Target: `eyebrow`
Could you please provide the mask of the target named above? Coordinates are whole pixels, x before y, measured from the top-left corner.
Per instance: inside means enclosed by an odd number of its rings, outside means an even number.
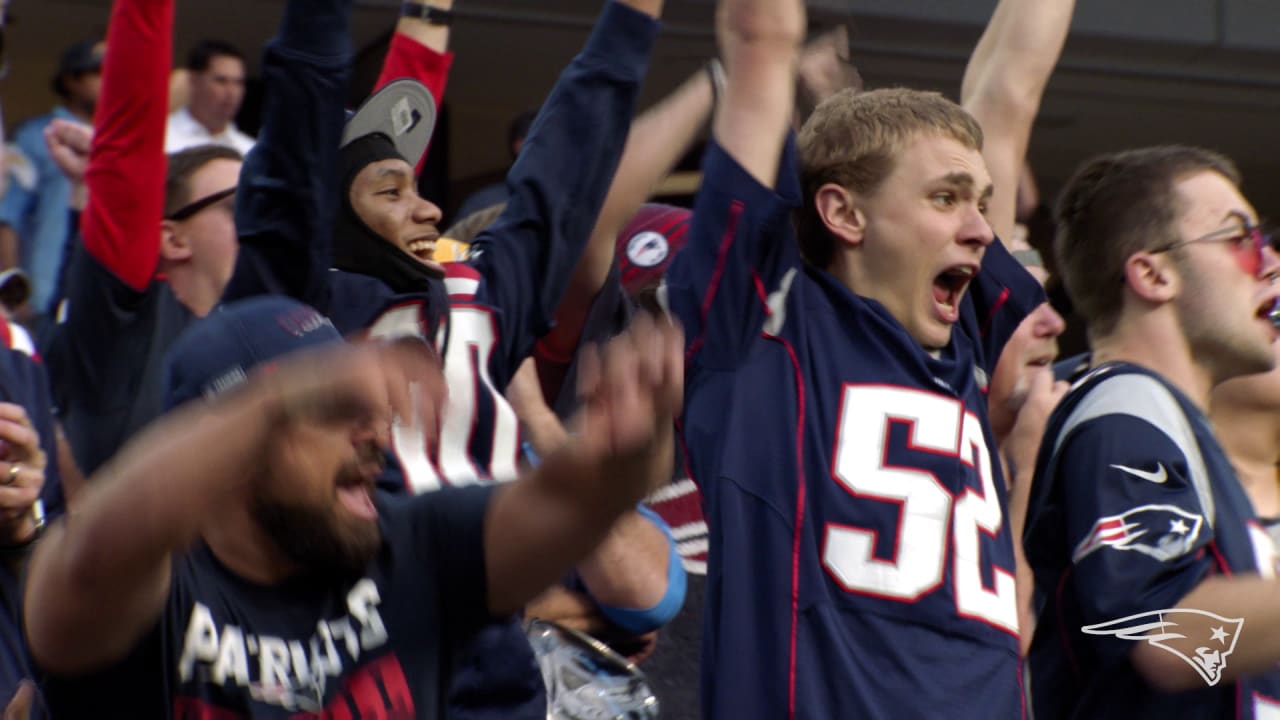
[[[977,183],[971,174],[964,172],[952,172],[943,176],[940,181],[972,193]],[[994,194],[994,185],[988,184],[983,190],[979,199],[988,199]]]
[[[1237,220],[1246,226],[1251,226],[1256,224],[1244,210],[1233,209],[1224,216],[1221,222],[1227,222],[1231,220]]]
[[[378,170],[375,175],[375,179],[379,180],[391,176],[395,176],[398,178],[404,178],[408,176],[402,168],[392,166],[394,167],[388,167]]]

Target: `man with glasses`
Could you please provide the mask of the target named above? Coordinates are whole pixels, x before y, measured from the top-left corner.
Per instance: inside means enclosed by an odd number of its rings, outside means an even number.
[[[1162,146],[1101,157],[1086,163],[1067,186],[1059,205],[1056,249],[1066,288],[1086,321],[1092,348],[1091,369],[1074,386],[1051,417],[1037,464],[1024,537],[1027,558],[1035,574],[1035,606],[1040,613],[1029,654],[1030,697],[1035,717],[1166,718],[1274,717],[1280,710],[1280,587],[1275,580],[1275,552],[1205,416],[1212,387],[1230,378],[1269,370],[1274,365],[1273,345],[1280,334],[1267,317],[1280,292],[1270,281],[1280,269],[1253,208],[1238,190],[1239,176],[1231,161],[1207,150]]]

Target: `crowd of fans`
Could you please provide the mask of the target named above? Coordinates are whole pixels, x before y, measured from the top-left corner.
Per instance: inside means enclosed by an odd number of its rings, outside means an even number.
[[[289,0],[260,65],[262,100],[255,139],[236,126],[247,86],[245,55],[229,42],[205,40],[173,69],[174,0],[114,0],[107,34],[67,48],[52,83],[63,104],[11,133],[0,212],[0,691],[6,718],[643,718],[1280,718],[1280,481],[1279,258],[1229,159],[1206,148],[1162,145],[1084,159],[1046,223],[1026,155],[1039,103],[1067,38],[1076,0],[1000,0],[965,70],[960,97],[877,85],[852,67],[845,27],[808,37],[804,0],[717,0],[718,55],[649,109],[637,108],[664,0],[604,0],[593,31],[537,109],[512,122],[506,182],[476,191],[451,226],[418,188],[451,68],[452,0],[405,1],[372,95],[350,109],[352,0]],[[693,151],[702,154],[700,185],[690,207],[653,202],[665,179]],[[1058,358],[1067,322],[1045,297],[1061,284],[1088,333],[1088,354]]]

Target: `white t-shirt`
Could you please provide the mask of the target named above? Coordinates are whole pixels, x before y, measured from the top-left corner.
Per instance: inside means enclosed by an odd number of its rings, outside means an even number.
[[[205,144],[218,144],[233,148],[243,154],[247,154],[255,142],[254,138],[242,132],[232,123],[221,133],[213,135],[191,115],[185,106],[171,114],[168,119],[165,146],[166,155],[192,147]]]

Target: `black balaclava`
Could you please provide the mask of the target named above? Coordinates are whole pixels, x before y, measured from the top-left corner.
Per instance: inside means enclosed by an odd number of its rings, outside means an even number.
[[[420,293],[427,292],[431,286],[439,286],[442,277],[440,273],[424,265],[394,243],[377,234],[360,219],[350,202],[350,190],[354,180],[361,170],[372,163],[390,159],[405,160],[388,137],[380,133],[374,133],[357,139],[342,148],[340,157],[341,185],[340,211],[335,229],[333,264],[336,269],[375,277],[384,282],[397,294]]]

